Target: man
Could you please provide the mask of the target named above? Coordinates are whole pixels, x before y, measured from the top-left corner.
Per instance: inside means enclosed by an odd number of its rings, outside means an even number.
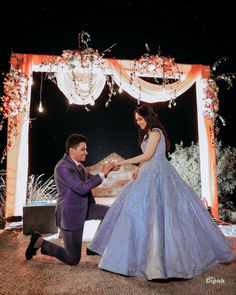
[[[99,219],[103,219],[109,207],[107,206],[96,204],[92,194],[91,190],[101,184],[103,180],[114,167],[114,163],[105,163],[102,168],[102,171],[95,175],[86,172],[81,162],[85,161],[88,152],[87,151],[86,137],[81,134],[71,134],[66,141],[66,152],[61,160],[57,164],[54,171],[54,178],[56,183],[59,196],[58,197],[55,214],[56,220],[56,224],[60,229],[64,244],[64,248],[60,246],[43,239],[40,233],[33,233],[28,247],[25,253],[26,259],[29,260],[34,256],[39,248],[41,248],[41,254],[48,255],[55,257],[68,265],[76,265],[80,262],[81,254],[82,240],[84,224],[85,220]]]

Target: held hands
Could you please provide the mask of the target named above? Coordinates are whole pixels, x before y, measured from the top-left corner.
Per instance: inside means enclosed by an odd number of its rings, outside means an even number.
[[[102,171],[104,175],[105,176],[106,176],[112,171],[116,171],[120,169],[123,165],[127,164],[126,161],[127,160],[115,161],[117,160],[113,160],[109,162],[106,162],[103,164]],[[136,179],[139,172],[139,167],[137,167],[132,174],[132,179],[134,180]]]
[[[115,163],[113,162],[106,162],[103,164],[102,171],[105,176],[106,176],[110,173],[109,172],[115,168]]]
[[[119,170],[122,165],[126,164],[125,161],[126,160],[119,161],[113,160],[109,162],[106,162],[103,164],[102,171],[106,177],[109,173],[109,172],[114,171],[115,171]]]
[[[114,165],[113,171],[116,171],[120,169],[121,167],[122,166],[126,164],[125,160],[117,161],[116,160],[114,161],[113,162],[115,166]]]
[[[116,171],[120,169],[123,165],[127,164],[126,161],[127,160],[115,161],[117,160],[113,160],[104,163],[102,169],[102,173],[103,171],[104,176],[106,176],[112,171]],[[139,172],[139,167],[137,167],[132,174],[132,179],[134,180],[136,179]]]
[[[126,161],[124,160],[120,160],[122,161],[118,161],[117,160],[116,165],[118,168],[118,169],[122,166],[126,164]]]

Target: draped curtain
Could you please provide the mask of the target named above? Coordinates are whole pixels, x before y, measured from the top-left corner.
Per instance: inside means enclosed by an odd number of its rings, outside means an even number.
[[[134,62],[128,61],[128,65],[126,60],[106,59],[106,70],[104,70],[93,72],[88,70],[83,72],[77,72],[76,70],[66,71],[58,71],[55,75],[57,80],[57,84],[59,88],[71,103],[80,104],[78,105],[94,104],[94,102],[100,95],[106,83],[106,75],[112,75],[116,84],[130,95],[138,100],[149,103],[168,101],[176,98],[189,89],[195,82],[200,69],[198,65],[189,66],[187,65],[182,65],[185,74],[182,75],[182,79],[169,84],[161,85],[145,81],[141,76],[139,72],[135,72],[135,67]],[[144,77],[147,74],[152,78],[152,73],[142,73]]]
[[[88,104],[93,104],[95,100],[99,97],[101,93],[104,88],[106,81],[106,77],[103,72],[94,73],[86,71],[83,73],[79,73],[73,70],[68,72],[56,72],[55,76],[57,80],[57,84],[59,88],[67,98],[69,102],[81,105]]]

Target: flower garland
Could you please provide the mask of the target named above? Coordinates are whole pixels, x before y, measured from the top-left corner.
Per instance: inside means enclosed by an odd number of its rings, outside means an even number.
[[[0,124],[0,130],[2,130],[4,121],[9,118],[8,125],[8,148],[11,147],[14,139],[17,134],[17,124],[19,123],[18,114],[26,111],[26,108],[28,104],[28,82],[29,78],[25,74],[20,71],[11,68],[10,72],[6,74],[3,84],[4,84],[4,94],[1,98],[3,103],[0,109],[0,113],[2,113],[2,120]],[[4,152],[6,154],[6,148]]]

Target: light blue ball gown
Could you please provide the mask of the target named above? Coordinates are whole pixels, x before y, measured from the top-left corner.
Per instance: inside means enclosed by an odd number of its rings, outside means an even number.
[[[142,165],[136,180],[130,180],[110,208],[99,227],[89,248],[102,256],[98,266],[102,269],[128,276],[143,276],[149,280],[169,278],[191,278],[204,272],[210,267],[218,263],[227,262],[233,259],[233,255],[230,242],[225,237],[194,190],[184,181],[166,157],[165,148],[165,139],[161,130],[154,129],[162,134],[152,159]],[[141,147],[144,153],[148,143],[148,139],[143,141]]]

